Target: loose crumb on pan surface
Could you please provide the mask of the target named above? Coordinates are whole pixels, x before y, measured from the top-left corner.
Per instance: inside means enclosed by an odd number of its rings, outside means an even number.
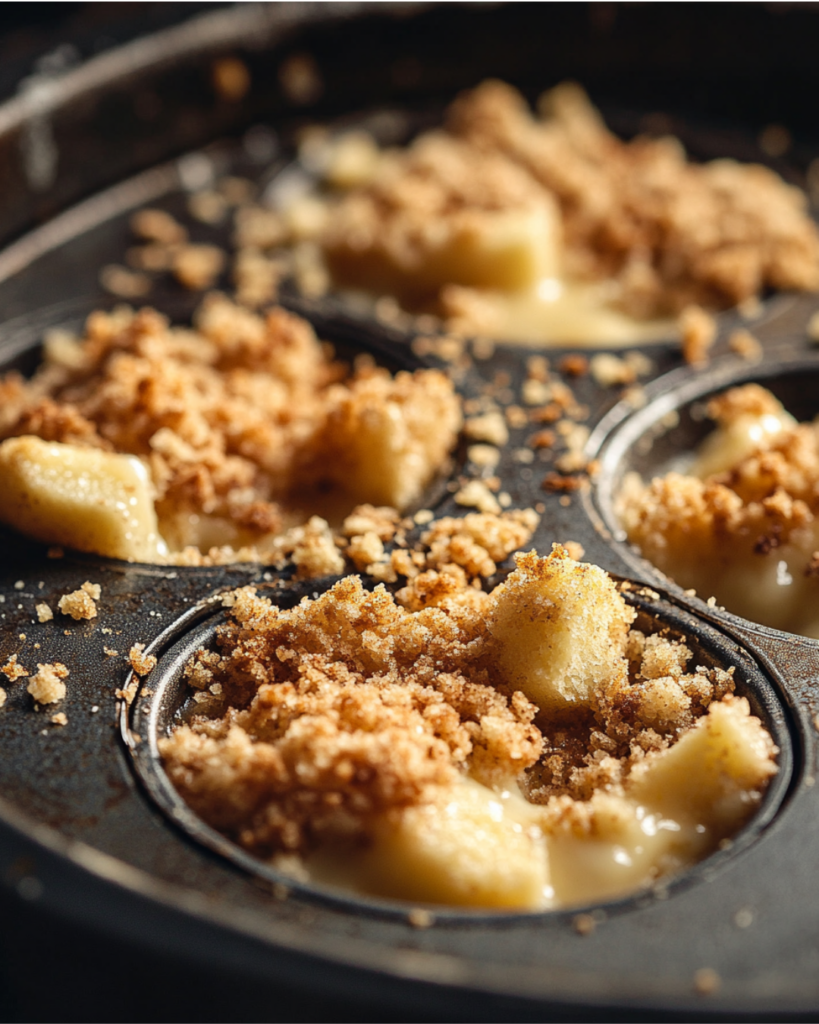
[[[38,704],[50,704],[60,702],[66,696],[66,685],[64,681],[69,675],[69,671],[64,664],[56,662],[48,664],[37,664],[38,671],[30,679],[26,690]]]
[[[86,619],[92,619],[97,617],[97,606],[96,602],[100,600],[101,594],[101,586],[86,580],[79,589],[60,598],[58,605],[60,612],[77,620]],[[54,615],[48,614],[45,619],[41,617],[40,621],[46,621]]]

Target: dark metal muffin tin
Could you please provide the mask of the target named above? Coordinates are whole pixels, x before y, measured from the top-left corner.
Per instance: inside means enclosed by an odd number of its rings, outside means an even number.
[[[819,643],[759,627],[688,597],[638,556],[620,537],[611,502],[624,469],[649,470],[696,443],[705,427],[689,412],[702,397],[742,378],[770,383],[799,417],[818,412],[809,380],[819,369],[804,328],[819,303],[810,297],[779,296],[751,326],[765,347],[765,361],[752,367],[727,351],[727,335],[742,319],[724,314],[713,363],[703,372],[686,368],[674,343],[639,346],[654,364],[640,410],[586,376],[566,380],[590,412],[588,453],[601,461],[592,487],[564,493],[542,489],[550,459],[521,464],[513,456],[536,427],[513,429],[496,471],[515,507],[544,506],[532,545],[546,553],[553,541],[579,540],[588,560],[641,585],[626,592],[645,620],[687,637],[699,664],[734,666],[738,684],[779,745],[780,770],[756,815],[731,843],[689,871],[646,892],[597,907],[521,915],[436,910],[431,928],[412,928],[405,905],[297,884],[256,862],[195,819],[164,777],[155,742],[185,701],[178,673],[189,651],[212,636],[222,590],[253,582],[286,603],[325,588],[332,580],[300,582],[257,565],[194,569],[133,565],[76,554],[50,560],[43,547],[6,531],[0,582],[0,660],[16,652],[26,667],[59,659],[68,666],[67,727],[51,725],[49,708],[36,712],[23,683],[10,684],[0,721],[0,876],[9,929],[31,922],[97,943],[156,970],[157,1011],[208,1004],[237,1019],[499,1019],[814,1018],[819,1010],[818,896],[819,796],[816,786]],[[181,212],[193,162],[173,154],[202,144],[215,173],[267,174],[276,145],[286,166],[288,133],[302,121],[347,116],[385,98],[421,120],[459,86],[493,73],[516,78],[505,57],[514,41],[526,56],[517,79],[547,85],[525,40],[527,24],[549,27],[544,14],[385,5],[377,14],[349,4],[330,9],[298,4],[221,9],[117,53],[70,73],[45,113],[8,104],[0,145],[13,202],[5,214],[5,239],[38,216],[83,200],[0,251],[0,355],[4,368],[33,369],[44,327],[77,324],[90,309],[113,304],[96,285],[99,266],[119,261],[129,241],[128,214],[148,202]],[[332,299],[304,302],[291,292],[288,299],[343,351],[364,349],[392,367],[419,365],[402,332],[347,316]],[[463,396],[476,398],[492,385],[517,403],[531,349],[506,345],[455,375]],[[35,115],[48,120],[65,174],[39,194],[22,177],[19,146]],[[314,53],[325,80],[325,105],[305,112],[287,105],[274,71],[294,51]],[[211,60],[225,53],[243,56],[256,86],[242,111],[214,98],[207,82]],[[87,578],[103,586],[97,620],[37,622],[34,606],[79,587]],[[731,147],[753,157],[748,138],[680,114],[676,125],[709,156]],[[130,707],[114,695],[129,682],[125,655],[135,641],[160,658]],[[461,514],[448,483],[480,472],[461,451],[448,479],[436,482],[422,503],[440,514]],[[162,283],[148,300],[180,320],[190,315],[194,299]],[[160,113],[150,131],[132,113],[135,95],[160,96]],[[592,48],[596,29],[576,29],[563,9],[551,15],[558,27]],[[452,66],[444,48],[472,32],[476,46]],[[186,973],[211,1001],[179,1002]],[[83,141],[112,162],[81,163],[76,150]],[[621,102],[612,114],[626,130],[635,117]],[[575,929],[577,910],[591,914],[591,934]],[[593,67],[578,41],[576,76]],[[356,43],[359,61],[341,59],[339,47]],[[504,44],[494,60],[487,42],[502,30]],[[566,350],[546,352],[555,373]],[[121,151],[112,135],[120,111]],[[241,136],[255,119],[268,127]],[[201,241],[217,236],[197,227]]]

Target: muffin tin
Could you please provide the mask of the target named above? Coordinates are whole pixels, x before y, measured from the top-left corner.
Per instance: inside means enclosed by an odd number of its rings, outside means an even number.
[[[244,1016],[269,1013],[278,992],[281,1017],[294,1017],[318,991],[359,1020],[381,1011],[399,1019],[652,1019],[814,1017],[819,1009],[815,937],[819,796],[816,786],[819,643],[757,626],[689,597],[640,558],[622,539],[612,508],[618,483],[626,469],[653,470],[684,454],[706,429],[695,413],[704,397],[738,381],[757,380],[773,389],[800,418],[816,414],[805,383],[819,368],[804,329],[819,303],[814,297],[773,296],[749,327],[764,345],[764,361],[751,366],[729,352],[726,336],[744,320],[735,312],[723,314],[713,360],[704,371],[684,367],[674,343],[635,346],[653,362],[640,409],[587,374],[564,379],[589,412],[587,455],[601,465],[590,485],[562,492],[542,488],[554,456],[522,463],[516,455],[536,426],[513,428],[495,470],[515,509],[536,506],[543,512],[530,546],[546,553],[553,541],[582,543],[586,559],[633,583],[625,593],[644,619],[688,637],[700,663],[735,667],[738,684],[780,747],[779,770],[759,810],[732,842],[690,870],[638,895],[593,907],[519,915],[436,910],[431,928],[413,928],[405,905],[300,884],[255,861],[195,818],[164,776],[155,741],[185,704],[180,669],[191,650],[214,635],[222,591],[252,582],[284,604],[324,590],[333,580],[300,581],[258,564],[193,568],[127,564],[69,552],[52,560],[42,546],[5,532],[0,580],[0,659],[16,652],[25,666],[59,660],[70,668],[64,728],[35,711],[22,683],[11,684],[0,717],[0,873],[7,892],[125,949],[147,948],[178,968],[194,961],[223,985],[246,985],[256,1002],[244,1003]],[[357,78],[328,48],[328,24],[309,5],[220,11],[163,34],[154,60],[123,51],[99,79],[115,99],[185,81],[181,99],[168,100],[149,155],[131,155],[111,173],[140,172],[100,193],[100,171],[86,177],[88,197],[0,251],[1,367],[32,370],[45,327],[76,327],[91,309],[115,304],[97,288],[98,267],[122,259],[131,211],[150,202],[181,216],[192,177],[236,173],[259,179],[292,167],[288,140],[307,115],[286,105],[270,68],[295,51],[316,53],[330,100],[312,119],[345,117],[387,93],[414,126],[428,120],[439,98],[501,66],[478,47],[472,65],[444,71],[440,54],[418,73],[425,88],[397,85],[395,68],[412,80],[411,50],[435,24],[456,36],[470,30],[455,10],[336,11],[329,20],[342,39],[381,41],[383,50],[363,49],[372,81]],[[305,300],[286,288],[282,299],[343,352],[368,351],[392,369],[430,363],[412,354],[407,331],[352,315],[332,298]],[[466,399],[493,391],[500,404],[517,404],[532,348],[498,345],[489,359],[475,357],[453,374]],[[263,118],[263,125],[232,140],[210,143],[212,136],[247,125],[204,85],[213,55],[240,52],[259,83],[241,117]],[[103,586],[97,620],[37,623],[33,605],[78,588],[87,579]],[[463,447],[444,478],[435,482],[420,504],[439,515],[464,514],[452,496],[460,478],[481,477]],[[53,110],[55,130],[73,116],[81,138],[107,110],[80,86]],[[130,704],[115,695],[132,681],[124,655],[136,641],[160,659]],[[146,301],[179,320],[189,317],[196,299],[160,282]],[[170,126],[187,112],[189,131],[177,145],[209,143],[206,148],[140,171],[173,153]],[[475,39],[499,24],[522,39],[522,13],[478,18]],[[679,122],[709,152],[721,143],[693,120]],[[48,201],[60,206],[81,197],[68,180]],[[199,226],[193,240],[223,241],[217,230]],[[546,351],[555,377],[568,349]],[[204,125],[190,111],[214,110],[213,123]]]

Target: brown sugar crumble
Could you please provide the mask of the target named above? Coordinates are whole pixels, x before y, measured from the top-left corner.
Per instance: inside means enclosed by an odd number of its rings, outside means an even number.
[[[97,603],[101,596],[101,589],[100,585],[86,581],[79,589],[60,598],[58,605],[60,612],[78,621],[84,619],[89,620],[97,617]],[[53,617],[48,608],[49,613],[45,619],[41,618],[41,622]]]
[[[69,671],[65,665],[57,662],[49,664],[37,664],[38,672],[30,678],[26,691],[32,696],[37,703],[42,705],[56,703],[64,699],[66,692],[66,685],[64,681],[69,675]]]
[[[564,84],[543,95],[534,114],[517,90],[496,80],[461,94],[450,107],[440,128],[424,133],[405,148],[380,151],[370,136],[359,135],[359,173],[335,175],[353,133],[333,137],[316,131],[304,148],[305,157],[325,164],[325,191],[298,200],[291,214],[310,208],[310,231],[299,235],[278,210],[260,248],[280,252],[289,248],[292,261],[318,247],[338,287],[364,288],[373,293],[376,316],[389,299],[390,322],[399,323],[406,309],[427,321],[433,316],[448,334],[532,341],[553,308],[566,311],[550,329],[578,343],[598,331],[620,345],[644,323],[655,322],[653,338],[674,331],[667,320],[692,307],[712,312],[739,304],[745,309],[768,288],[816,289],[819,284],[819,234],[808,213],[806,196],[766,168],[723,159],[699,165],[688,160],[680,142],[670,137],[622,141],[611,133],[578,85]],[[239,247],[260,244],[250,226],[253,219],[271,218],[271,211],[248,206],[237,223]],[[707,334],[684,323],[687,358],[701,363],[707,349]],[[584,372],[576,360],[564,372]],[[605,281],[606,297],[594,292]],[[528,287],[532,298],[520,303]]]
[[[185,564],[212,564],[251,559],[274,563],[293,556],[303,575],[337,573],[344,566],[329,525],[362,502],[402,509],[415,500],[447,460],[461,425],[460,402],[449,379],[436,369],[390,374],[362,355],[351,370],[327,355],[307,322],[279,308],[259,316],[214,293],[201,304],[192,329],[172,327],[157,311],[124,309],[90,315],[83,338],[57,337],[45,346],[45,362],[30,382],[12,372],[0,381],[0,467],[7,482],[0,512],[5,520],[45,540],[57,540],[114,557]],[[69,462],[103,494],[90,515],[83,515],[82,488],[44,523],[30,514],[41,498],[33,465],[55,459],[66,473]],[[171,221],[145,210],[136,225],[147,236],[176,237]],[[135,508],[130,526],[117,509]]]
[[[159,742],[170,779],[198,815],[262,859],[297,853],[309,873],[326,850],[351,851],[372,867],[377,892],[432,902],[542,906],[546,867],[538,851],[546,841],[552,866],[573,861],[573,838],[596,833],[624,843],[635,799],[677,817],[689,796],[672,796],[682,766],[725,733],[732,750],[750,743],[753,783],[730,781],[739,769],[723,759],[720,780],[702,777],[696,801],[715,786],[741,787],[743,796],[697,810],[697,822],[708,820],[707,837],[685,825],[679,840],[629,884],[633,889],[701,856],[744,821],[775,771],[773,745],[743,698],[735,697],[731,671],[688,667],[693,654],[683,641],[637,629],[634,614],[602,569],[574,562],[557,545],[549,558],[519,555],[515,572],[490,594],[474,587],[457,567],[421,570],[393,597],[381,586],[367,592],[357,577],[345,578],[319,597],[284,611],[249,586],[228,596],[229,621],[217,631],[216,647],[199,649],[184,671],[200,712]],[[473,831],[482,801],[512,787],[525,827],[499,826],[509,847],[507,869],[525,891],[465,896],[455,876],[463,865],[456,835],[436,840],[440,806],[463,807]],[[448,880],[423,891],[384,875],[394,858],[408,858],[402,876],[416,871],[416,854]],[[554,878],[547,905],[572,898]],[[438,840],[449,851],[443,862],[436,860]],[[500,856],[490,836],[490,857]]]
[[[644,556],[681,584],[749,619],[792,632],[819,637],[819,617],[815,614],[819,534],[819,428],[816,423],[797,423],[771,392],[754,383],[730,389],[708,402],[707,413],[717,427],[703,443],[688,473],[672,472],[644,483],[633,473],[625,478],[618,501],[619,515],[631,542],[638,545]]]

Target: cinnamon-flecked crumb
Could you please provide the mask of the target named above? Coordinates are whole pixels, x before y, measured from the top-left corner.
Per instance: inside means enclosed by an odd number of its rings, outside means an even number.
[[[10,682],[14,682],[18,679],[29,675],[29,673],[23,666],[18,663],[18,655],[12,654],[7,662],[0,670],[4,674],[6,675]]]

